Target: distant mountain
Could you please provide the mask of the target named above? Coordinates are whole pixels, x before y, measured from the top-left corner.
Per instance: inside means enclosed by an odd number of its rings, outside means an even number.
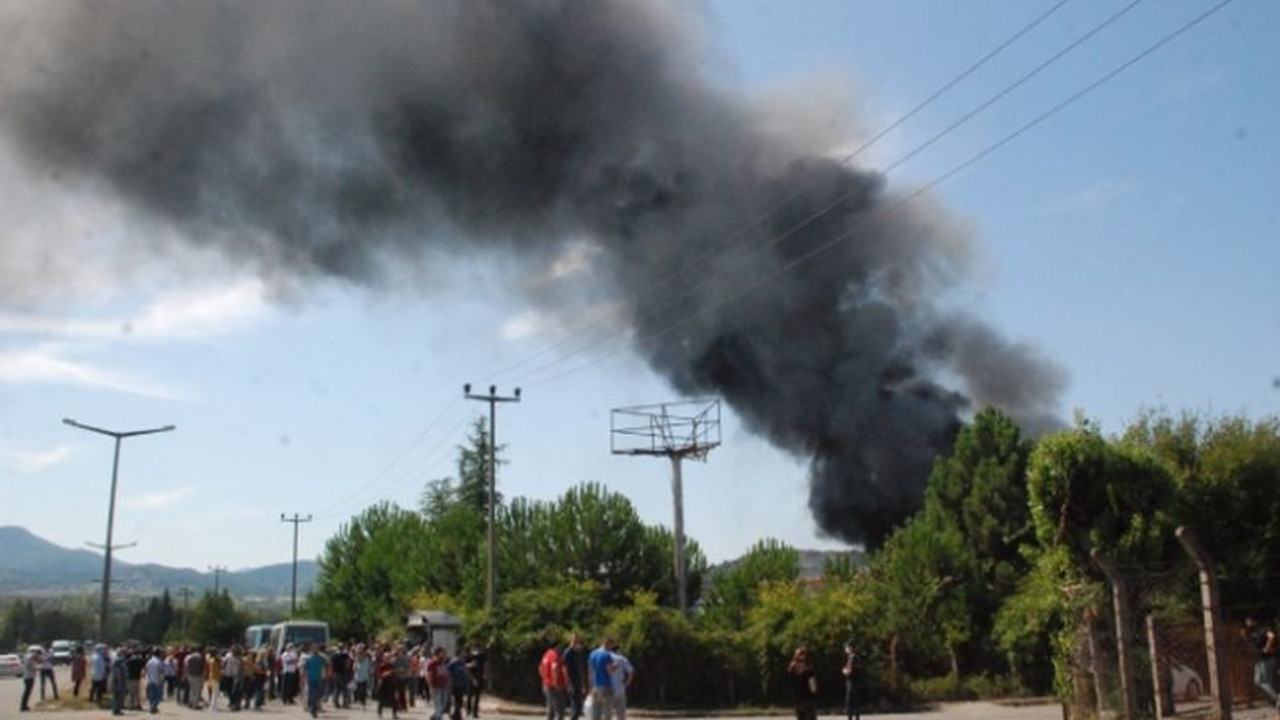
[[[103,568],[103,555],[89,550],[64,548],[39,537],[22,527],[0,525],[0,594],[47,595],[92,591],[99,589]],[[173,592],[184,586],[198,592],[214,588],[214,575],[187,568],[176,568],[155,564],[135,564],[124,562],[113,556],[112,571],[113,592],[128,595],[154,595],[168,588]],[[260,600],[287,599],[291,593],[292,563],[282,563],[237,571],[225,571],[219,574],[218,585],[239,598]],[[318,573],[316,562],[300,560],[298,564],[298,594],[303,596],[313,587]]]

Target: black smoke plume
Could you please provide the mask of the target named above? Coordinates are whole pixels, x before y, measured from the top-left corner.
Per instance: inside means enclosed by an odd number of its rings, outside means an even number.
[[[810,507],[823,532],[874,546],[917,505],[934,457],[948,448],[961,419],[978,404],[995,403],[1034,430],[1050,426],[1062,381],[1056,369],[975,319],[946,309],[940,299],[962,279],[970,250],[965,234],[927,200],[900,207],[881,176],[831,160],[836,134],[823,138],[814,107],[785,107],[734,92],[713,80],[700,17],[677,2],[601,0],[358,2],[315,0],[97,0],[9,2],[0,13],[0,129],[29,165],[52,176],[100,186],[146,214],[267,274],[335,277],[377,286],[391,266],[483,250],[543,265],[576,242],[594,246],[591,287],[620,308],[641,355],[683,392],[722,395],[751,426],[777,446],[812,460]]]

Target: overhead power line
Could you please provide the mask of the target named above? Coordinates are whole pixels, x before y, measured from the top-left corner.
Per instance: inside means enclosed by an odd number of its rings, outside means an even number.
[[[1094,25],[1056,52],[881,170],[885,174],[890,173],[989,109],[1013,92],[1074,51],[1120,19],[1145,0],[1132,0],[1117,11]],[[730,243],[802,194],[806,190],[802,187],[764,213],[751,220],[715,245],[725,245],[696,257],[655,284],[652,290],[660,289],[681,276],[697,271],[704,274],[696,285],[671,298],[656,300],[655,305],[643,313],[643,317],[656,318],[680,305],[696,291],[697,286],[709,282],[704,273],[716,271],[702,267],[714,254],[728,248]],[[749,248],[747,252],[756,252],[776,245],[790,238],[859,194],[861,190],[856,188],[834,198],[785,230]],[[1040,15],[1014,35],[899,119],[894,125],[899,125],[978,68],[1061,7],[1060,3]],[[519,377],[519,381],[529,384],[529,377],[562,364],[567,358],[561,357],[547,362]],[[573,351],[567,357],[584,353],[614,339],[614,335],[607,333]],[[842,160],[842,165],[849,162],[873,141],[869,141]],[[887,130],[878,134],[877,139],[885,134]]]
[[[870,216],[864,216],[857,223],[823,243],[749,283],[725,294],[718,300],[657,330],[647,333],[646,338],[660,337],[688,323],[698,315],[727,304],[806,263],[845,241],[871,217],[879,217],[896,211],[981,161],[1032,129],[1048,120],[1200,24],[1230,4],[1234,0],[1221,0],[1120,64],[1051,107],[922,186],[890,205],[880,208]],[[599,357],[539,380],[525,381],[525,386],[534,387],[545,385],[603,361],[618,351],[614,351],[603,357]]]
[[[881,129],[839,160],[840,164],[847,166],[864,152],[939,99],[1045,21],[1072,0],[1059,0],[957,74],[946,81],[913,107]],[[722,238],[709,244],[708,248],[685,264],[652,283],[645,293],[651,295],[657,294],[731,246],[754,228],[804,194],[806,188],[801,186],[773,205],[750,219]],[[606,312],[585,322],[562,338],[489,376],[486,380],[493,380],[522,368],[537,359],[558,350],[607,321],[612,313]],[[573,355],[594,347],[608,338],[575,350]],[[826,213],[828,208],[820,211],[809,220]],[[1136,0],[1131,6],[1143,0]]]

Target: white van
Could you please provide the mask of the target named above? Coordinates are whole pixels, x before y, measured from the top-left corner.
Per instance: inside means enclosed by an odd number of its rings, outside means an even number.
[[[290,643],[300,650],[307,644],[316,645],[329,643],[329,627],[326,622],[311,620],[290,620],[275,624],[271,628],[268,643],[278,657]]]
[[[266,646],[270,639],[270,633],[273,625],[267,624],[260,624],[248,626],[245,633],[245,647],[249,650],[256,651]]]

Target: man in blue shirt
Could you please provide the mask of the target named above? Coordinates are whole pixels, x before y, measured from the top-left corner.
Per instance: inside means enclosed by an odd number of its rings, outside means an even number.
[[[609,720],[613,704],[613,696],[612,675],[615,664],[613,651],[615,644],[612,638],[606,638],[601,646],[592,651],[588,657],[589,672],[591,683],[591,695],[592,701],[591,720]]]
[[[324,694],[325,686],[325,673],[328,661],[323,652],[323,644],[312,648],[306,648],[306,653],[302,659],[302,670],[305,675],[307,687],[307,709],[313,718],[318,717],[319,707]]]

